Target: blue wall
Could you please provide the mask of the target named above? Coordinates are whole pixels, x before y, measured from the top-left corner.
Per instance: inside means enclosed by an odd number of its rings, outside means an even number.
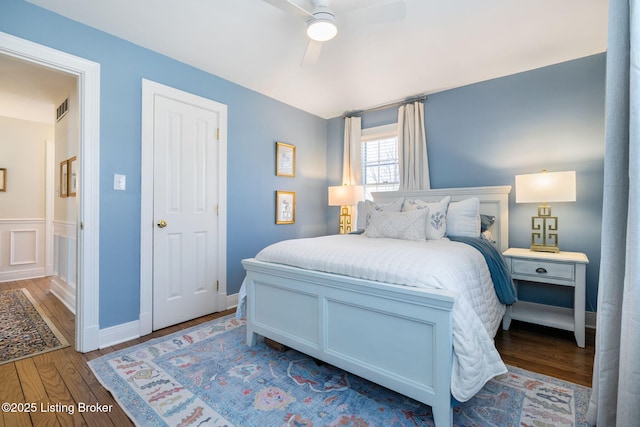
[[[340,118],[324,120],[202,71],[65,18],[21,0],[1,0],[0,5],[0,31],[101,63],[100,320],[101,329],[139,319],[141,107],[141,78],[145,78],[227,104],[228,108],[228,196],[227,293],[236,294],[244,274],[239,260],[253,256],[267,244],[287,238],[322,235],[336,230],[337,208],[327,208],[327,186],[341,183],[343,122]],[[578,171],[578,202],[554,205],[553,210],[560,217],[561,249],[586,252],[591,260],[588,270],[588,309],[595,309],[600,244],[603,162],[605,56],[599,55],[431,95],[425,103],[431,181],[433,188],[513,184],[515,175],[545,169]],[[515,205],[511,193],[511,246],[529,245],[529,218],[535,211],[535,205]],[[296,179],[274,176],[275,141],[279,140],[297,145],[298,166]],[[296,191],[298,197],[296,225],[275,225],[275,190]],[[396,122],[396,109],[390,109],[364,115],[364,128]],[[118,193],[112,189],[113,173],[127,174],[128,191]],[[531,298],[554,298],[533,290]]]
[[[604,161],[604,125],[605,53],[434,94],[425,101],[425,121],[431,182],[432,188],[496,185],[514,185],[514,175],[536,173],[544,169],[551,171],[575,170],[577,174],[577,202],[552,204],[553,214],[559,217],[559,242],[562,250],[585,252],[590,260],[587,270],[587,309],[595,312],[599,269]],[[515,204],[515,193],[513,189],[510,198],[510,247],[526,247],[530,245],[530,218],[538,211],[533,204]],[[333,186],[341,180],[340,160],[342,156],[343,119],[336,118],[329,121],[327,155],[329,162],[328,179]],[[523,285],[520,295],[522,299],[571,307],[571,293]],[[397,122],[397,108],[363,114],[363,128]],[[328,221],[338,215],[337,211],[328,215]]]
[[[220,102],[228,106],[228,197],[227,294],[237,293],[244,274],[240,263],[241,259],[254,256],[258,250],[270,243],[286,238],[319,235],[327,233],[326,210],[326,120],[309,114],[212,75],[60,16],[21,0],[1,0],[0,5],[0,31],[100,63],[101,67],[100,218],[100,329],[136,320],[139,316],[140,235],[141,79],[145,78]],[[275,144],[277,140],[297,145],[298,166],[296,178],[275,177]],[[298,200],[297,216],[295,225],[275,225],[275,190],[297,191]],[[113,191],[113,173],[127,174],[127,191]]]

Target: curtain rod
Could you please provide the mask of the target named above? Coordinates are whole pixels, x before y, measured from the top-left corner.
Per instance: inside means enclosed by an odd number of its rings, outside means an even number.
[[[364,113],[369,112],[377,111],[389,108],[419,101],[423,101],[427,99],[427,95],[418,95],[411,97],[385,104],[380,105],[365,109],[346,112],[342,115],[342,119],[343,118],[360,115]]]

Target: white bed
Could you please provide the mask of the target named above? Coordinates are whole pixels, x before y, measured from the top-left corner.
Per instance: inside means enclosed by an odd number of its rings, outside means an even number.
[[[342,274],[307,269],[279,263],[250,259],[242,261],[247,273],[244,286],[246,292],[247,342],[253,346],[261,336],[271,339],[432,406],[436,426],[452,425],[452,377],[454,387],[459,381],[459,355],[454,353],[454,338],[459,345],[461,329],[457,323],[462,311],[463,301],[456,291],[418,287],[412,282],[404,285],[387,273],[370,278],[363,278],[349,270],[349,263],[328,269]],[[452,203],[474,197],[480,199],[480,213],[496,217],[491,229],[498,251],[508,248],[508,196],[511,186],[430,190],[415,192],[375,193],[375,202],[387,202],[401,198],[434,202],[450,195]],[[504,365],[487,347],[486,360],[476,365],[491,365],[473,381],[473,393]],[[493,313],[484,325],[491,340],[501,320]],[[363,236],[341,236],[356,242]],[[328,244],[337,237],[319,238]],[[416,272],[415,280],[419,280],[425,272]],[[457,297],[461,301],[453,308]],[[486,338],[480,345],[486,345]],[[305,266],[304,259],[299,264]]]

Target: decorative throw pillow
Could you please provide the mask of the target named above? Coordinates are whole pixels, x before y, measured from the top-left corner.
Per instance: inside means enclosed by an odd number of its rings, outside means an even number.
[[[422,209],[409,212],[401,212],[371,211],[367,217],[367,223],[364,235],[373,238],[390,238],[417,241],[425,240],[426,236],[426,226],[429,209]]]
[[[434,240],[443,238],[446,234],[447,228],[446,216],[451,197],[447,196],[438,202],[428,202],[416,199],[417,200],[405,200],[403,207],[403,211],[410,211],[428,209],[429,213],[427,224],[426,238],[429,240]]]
[[[481,238],[488,241],[492,243],[496,242],[491,231],[490,232],[490,228],[494,223],[496,218],[494,216],[483,214],[480,215],[481,227]]]
[[[494,223],[496,218],[494,216],[483,214],[480,215],[481,221],[481,231],[484,232],[488,230]]]
[[[481,225],[479,209],[480,203],[478,198],[474,197],[457,202],[450,202],[447,214],[447,235],[451,236],[468,237],[480,237],[481,231]]]
[[[496,243],[496,241],[493,236],[493,235],[490,230],[486,230],[481,232],[481,239],[488,241],[491,243]]]
[[[400,212],[403,206],[404,198],[399,198],[391,202],[385,203],[373,202],[369,200],[362,201],[358,203],[357,208],[356,226],[358,230],[364,230],[366,227],[366,222],[368,214],[373,211]]]

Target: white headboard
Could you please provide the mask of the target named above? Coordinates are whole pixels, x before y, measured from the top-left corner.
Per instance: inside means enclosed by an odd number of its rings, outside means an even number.
[[[495,217],[495,221],[491,229],[492,234],[496,242],[496,246],[501,253],[509,248],[509,225],[508,218],[509,194],[511,190],[511,186],[468,187],[411,191],[374,192],[373,197],[376,202],[388,202],[402,197],[410,199],[418,199],[431,202],[440,200],[446,196],[451,196],[451,201],[458,201],[473,197],[477,197],[480,201],[480,213],[493,216]]]

